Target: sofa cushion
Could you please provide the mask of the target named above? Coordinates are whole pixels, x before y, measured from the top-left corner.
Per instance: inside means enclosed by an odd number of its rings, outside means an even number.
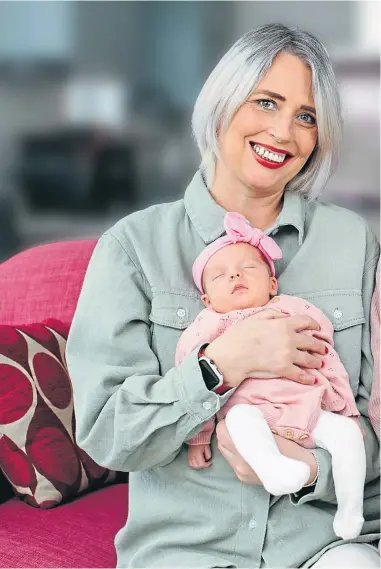
[[[128,484],[116,484],[97,491],[85,494],[77,499],[52,510],[36,510],[15,498],[1,505],[0,544],[0,568],[51,568],[55,567],[68,568],[110,568],[116,566],[116,557],[114,545],[114,538],[118,530],[126,524],[128,505]]]
[[[0,264],[0,324],[11,324],[40,322],[51,317],[70,324],[74,313],[88,263],[97,240],[83,240],[54,243],[35,247],[20,253]]]
[[[116,473],[99,466],[75,444],[75,426],[72,389],[65,361],[65,348],[69,325],[52,319],[42,323],[17,326],[0,325],[0,466],[17,494],[31,505],[45,509],[50,508],[88,488],[93,488],[115,480]]]

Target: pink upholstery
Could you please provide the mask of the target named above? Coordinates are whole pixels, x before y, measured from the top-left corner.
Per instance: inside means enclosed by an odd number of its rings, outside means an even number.
[[[0,505],[0,567],[5,568],[51,568],[55,567],[70,568],[111,568],[116,566],[116,556],[114,548],[114,538],[117,532],[126,523],[128,500],[127,484],[117,484],[84,495],[71,502],[50,510],[36,509],[15,498]]]
[[[5,568],[15,567],[46,568],[56,567],[69,568],[113,568],[116,564],[114,541],[115,534],[126,523],[128,507],[128,485],[124,483],[115,484],[80,496],[71,502],[60,505],[50,510],[36,509],[15,497],[2,503],[9,495],[9,485],[0,475],[0,567]],[[0,324],[28,324],[40,322],[48,318],[55,318],[70,325],[75,309],[88,263],[95,245],[96,240],[83,240],[39,246],[21,253],[0,265]]]
[[[38,322],[52,317],[67,323],[71,323],[87,266],[96,243],[94,239],[80,241],[62,242],[39,246],[25,251],[13,257],[0,265],[0,324],[28,324]]]

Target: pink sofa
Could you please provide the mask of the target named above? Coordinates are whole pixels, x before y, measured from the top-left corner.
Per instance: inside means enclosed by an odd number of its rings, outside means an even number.
[[[86,492],[49,510],[34,508],[13,495],[7,480],[0,473],[0,567],[29,567],[44,568],[57,567],[78,568],[115,567],[114,536],[126,522],[128,506],[128,484],[124,482],[114,483],[96,490]],[[32,324],[52,317],[70,325],[73,316],[87,265],[96,242],[89,240],[56,243],[32,248],[13,257],[0,265],[0,324]]]

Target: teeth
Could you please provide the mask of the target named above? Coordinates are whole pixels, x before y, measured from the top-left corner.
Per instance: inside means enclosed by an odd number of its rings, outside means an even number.
[[[286,155],[282,154],[278,154],[270,151],[258,145],[254,145],[253,147],[255,152],[262,157],[271,161],[275,162],[280,163],[284,161],[286,157]]]

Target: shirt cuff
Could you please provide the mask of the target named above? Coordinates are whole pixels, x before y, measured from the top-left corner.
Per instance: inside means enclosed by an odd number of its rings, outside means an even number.
[[[290,500],[293,505],[297,506],[313,500],[322,500],[331,503],[336,503],[336,498],[332,474],[332,464],[331,455],[325,450],[320,448],[316,448],[311,451],[318,463],[318,476],[315,484],[304,487],[298,492],[290,495]]]
[[[203,423],[213,416],[219,411],[221,404],[221,399],[216,393],[208,390],[204,382],[198,360],[198,348],[188,355],[178,367],[178,373],[175,384],[177,389],[180,403],[184,406],[185,411],[194,419],[194,426]]]

